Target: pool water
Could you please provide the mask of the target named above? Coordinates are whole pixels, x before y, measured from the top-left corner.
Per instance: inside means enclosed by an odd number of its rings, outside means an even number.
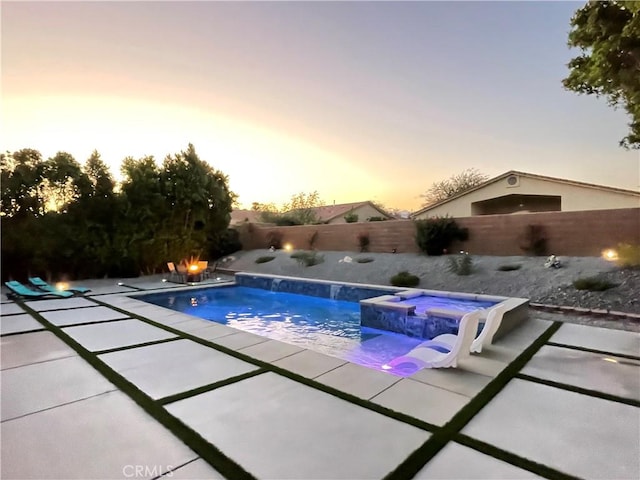
[[[136,297],[147,302],[266,337],[316,351],[368,367],[384,371],[382,365],[409,351],[424,340],[390,332],[360,326],[360,307],[358,303],[296,294],[277,292],[240,286],[230,286],[178,292],[157,293]],[[393,374],[404,376],[414,373],[416,369],[409,366],[403,370],[394,370]]]

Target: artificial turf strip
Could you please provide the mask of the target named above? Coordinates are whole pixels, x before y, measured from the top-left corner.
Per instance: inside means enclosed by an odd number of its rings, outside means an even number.
[[[108,349],[97,351],[91,352],[95,355],[102,355],[117,352],[128,350],[160,344],[176,341],[181,339],[178,337],[173,337],[164,339],[146,342],[137,344],[129,345]]]
[[[548,386],[585,395],[637,407],[640,407],[640,401],[634,399],[622,397],[602,392],[596,390],[588,389],[572,385],[536,377],[525,374],[519,374],[514,377],[520,379]]]
[[[545,478],[557,480],[580,480],[580,478],[563,472],[525,458],[463,434],[459,433],[454,437],[453,441],[460,444],[510,464],[518,466]]]
[[[266,369],[258,368],[258,369],[239,375],[206,385],[155,400],[160,404],[164,405],[188,398],[231,384],[265,373]]]
[[[75,351],[88,363],[156,420],[171,432],[203,459],[226,478],[230,478],[242,480],[255,480],[255,477],[205,439],[198,433],[170,414],[158,403],[104,363],[93,353],[89,351],[58,327],[49,322],[37,312],[26,306],[22,305],[35,318],[41,323],[52,333]]]
[[[438,426],[372,402],[334,388],[261,360],[254,358],[242,353],[182,331],[174,327],[163,324],[111,305],[92,299],[96,302],[120,312],[126,313],[132,317],[177,335],[181,338],[190,340],[259,367],[265,371],[272,372],[292,380],[359,406],[423,430],[430,432],[437,430]]]
[[[30,333],[38,332],[44,330],[41,328],[39,329],[35,329],[17,332],[6,333],[1,335],[0,336],[1,337],[3,338],[12,336]]]
[[[472,418],[494,398],[561,326],[561,322],[555,322],[544,332],[486,386],[446,424],[438,430],[391,472],[385,476],[385,480],[403,480],[414,477],[446,444],[466,426]],[[525,462],[519,462],[514,465],[527,470],[532,464]],[[486,453],[491,456],[491,451]]]
[[[547,345],[557,347],[580,351],[589,353],[593,353],[602,355],[613,356],[627,359],[640,361],[640,356],[636,356],[627,354],[619,353],[615,353],[607,351],[572,345],[563,344],[554,342],[548,342]]]

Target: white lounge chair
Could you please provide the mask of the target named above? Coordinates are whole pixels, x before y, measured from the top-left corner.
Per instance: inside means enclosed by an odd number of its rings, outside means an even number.
[[[503,303],[499,303],[490,309],[483,327],[480,333],[471,344],[470,351],[473,353],[481,353],[483,348],[491,344],[494,336],[500,326],[507,306]],[[453,334],[443,334],[437,336],[431,340],[423,343],[419,346],[434,346],[451,350],[458,337]]]
[[[381,368],[389,370],[406,363],[414,364],[422,368],[435,368],[456,367],[459,359],[469,356],[471,345],[474,339],[478,327],[481,310],[477,310],[466,313],[460,320],[458,335],[454,335],[455,341],[446,354],[435,349],[438,345],[431,340],[420,344],[405,355],[396,358]]]

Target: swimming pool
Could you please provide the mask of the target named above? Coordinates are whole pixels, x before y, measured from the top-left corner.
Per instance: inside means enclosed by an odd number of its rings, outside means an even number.
[[[156,293],[135,297],[141,300],[157,305],[297,346],[314,350],[371,368],[384,371],[381,366],[396,357],[404,354],[424,340],[392,332],[360,326],[360,305],[356,302],[266,290],[241,286],[228,286],[177,292]],[[405,370],[392,372],[405,377],[415,372],[410,366]]]

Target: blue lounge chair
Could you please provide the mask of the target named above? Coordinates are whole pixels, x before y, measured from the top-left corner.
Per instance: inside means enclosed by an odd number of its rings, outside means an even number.
[[[17,281],[9,281],[4,284],[12,291],[7,295],[11,297],[32,298],[54,297],[63,298],[67,298],[73,296],[73,292],[60,291],[48,292],[33,290]]]
[[[30,277],[29,280],[30,284],[42,291],[49,292],[58,292],[62,291],[49,284],[40,278],[38,277]],[[81,287],[69,287],[63,290],[75,294],[83,294],[89,292],[90,290],[89,288]]]

